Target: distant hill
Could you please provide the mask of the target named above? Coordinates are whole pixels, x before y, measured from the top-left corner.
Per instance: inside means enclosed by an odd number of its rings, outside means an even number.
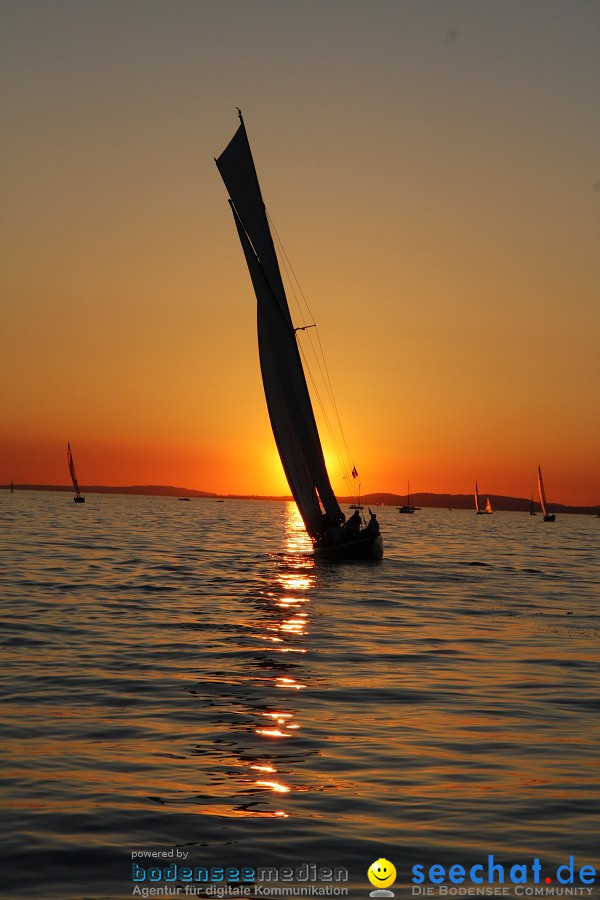
[[[99,493],[221,499],[287,501],[291,500],[290,496],[275,496],[230,494],[226,495],[174,486],[150,485],[139,485],[122,487],[85,485],[81,487],[82,493]],[[474,509],[473,494],[440,494],[423,492],[411,495],[411,500],[415,507],[449,509]],[[510,511],[529,512],[530,499],[483,493],[484,498],[489,496],[495,511]],[[380,492],[365,495],[361,501],[365,506],[402,506],[406,501],[406,495]],[[596,515],[600,514],[600,505],[592,506],[573,506],[554,503],[549,503],[550,511],[560,514],[579,514]],[[40,485],[15,485],[15,490],[64,491],[72,492],[72,486]],[[340,497],[338,502],[345,507],[356,501],[352,497]],[[536,513],[540,513],[539,503],[535,503]],[[3,485],[0,489],[8,490],[10,485]]]
[[[473,494],[459,494],[411,493],[411,502],[416,507],[456,509],[469,509],[474,510],[474,499]],[[481,495],[485,498],[489,496],[495,511],[512,511],[529,512],[530,500],[525,498],[518,498],[492,494],[487,492]],[[375,493],[366,495],[361,502],[365,505],[401,506],[406,503],[406,495],[399,495],[387,493]],[[600,512],[600,506],[589,507],[564,505],[556,503],[548,503],[551,511],[564,514],[582,514],[595,515]],[[354,501],[350,498],[340,498],[341,503],[350,503]],[[539,515],[540,511],[539,503],[535,503],[535,510]]]

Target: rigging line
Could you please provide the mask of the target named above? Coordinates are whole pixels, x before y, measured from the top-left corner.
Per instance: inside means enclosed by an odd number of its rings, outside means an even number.
[[[316,331],[318,353],[309,334],[311,348],[335,415],[346,455],[346,460],[350,470],[355,467],[354,458],[350,451],[339,413],[331,378],[329,372],[318,329]],[[294,282],[297,286],[301,298],[310,316],[314,320],[312,312],[277,231],[270,215],[269,220],[282,255],[282,259],[289,282],[301,319],[305,321],[302,307],[299,301]],[[304,330],[312,326],[305,326],[294,330]]]
[[[281,252],[282,262],[287,275],[292,292],[302,323],[306,321],[303,309],[299,301],[291,278],[289,272],[292,271],[290,262],[280,237],[278,233],[272,218],[265,206],[265,212],[270,229]],[[311,319],[314,321],[314,318],[304,298],[302,298],[307,311]],[[295,278],[298,288],[300,283]]]
[[[257,264],[265,278],[265,282],[271,291],[273,298],[277,301],[277,299],[269,280],[265,273],[260,259],[240,218],[236,208],[231,199],[229,202],[236,222],[239,223],[240,235],[243,233],[245,239],[247,240],[251,250],[255,257]],[[330,422],[328,422],[327,415],[324,409],[321,399],[318,394],[318,390],[314,384],[314,378],[310,369],[310,367],[306,361],[307,368],[315,389],[333,442],[339,457],[339,452],[337,449],[336,440],[331,430]],[[291,316],[287,307],[287,300],[286,303],[286,307],[290,321],[289,324],[286,318],[283,311],[280,306],[279,301],[274,304],[282,317],[287,328],[288,324],[293,329],[293,323],[291,321]],[[298,363],[302,369],[301,350],[294,330],[292,330],[294,341],[298,355]],[[307,328],[313,326],[306,326]]]
[[[330,394],[334,410],[344,445],[349,466],[354,469],[354,462],[348,446],[346,438],[339,414],[333,391],[325,357],[320,340],[320,336],[317,328],[315,333],[319,346],[328,381],[330,385]]]
[[[234,215],[236,222],[239,223],[240,235],[243,233],[244,237],[248,242],[250,248],[262,273],[265,278],[265,282],[271,291],[273,297],[277,302],[277,299],[269,280],[264,271],[261,261],[243,224],[235,206],[230,199],[230,206]],[[328,427],[334,445],[339,458],[339,451],[337,448],[336,440],[334,436],[324,408],[316,386],[314,383],[314,378],[307,362],[306,363],[310,377],[313,382],[318,399],[324,414],[324,417]],[[286,327],[289,325],[293,330],[293,324],[291,321],[291,317],[286,301],[286,307],[288,314],[289,324],[278,301],[275,306],[284,320]],[[294,336],[294,342],[298,355],[298,359],[300,366],[302,366],[301,357],[301,349],[297,339],[295,336],[295,329],[291,332]],[[307,325],[306,328],[314,327],[311,325]],[[306,361],[304,353],[304,357]]]
[[[318,366],[319,373],[326,390],[328,398],[334,413],[345,456],[345,461],[342,457],[342,453],[330,422],[328,420],[328,427],[335,445],[341,469],[350,473],[355,466],[347,442],[328,371],[324,353],[317,327],[316,333],[320,356],[309,336],[311,348]],[[310,373],[311,380],[318,394],[318,389],[305,352],[302,347],[302,354],[307,368]],[[327,417],[322,400],[319,399],[325,416]]]
[[[347,471],[345,462],[340,451],[339,443],[336,437],[317,385],[303,348],[299,345],[299,349],[312,385],[314,394],[321,410],[322,415],[335,451],[342,474],[343,479],[347,480],[351,473]],[[352,483],[349,485],[350,493],[354,498],[355,496]]]
[[[313,315],[287,253],[271,217],[267,212],[267,217],[281,255],[281,260],[302,322],[304,327],[296,330],[303,330],[309,327],[305,325],[306,319],[302,303],[303,303],[310,320],[314,323],[316,319]],[[311,336],[309,336],[312,351],[331,402],[335,410],[336,403],[332,385],[326,365],[322,346],[319,339],[320,358],[313,344]],[[336,417],[340,423],[339,416],[336,410]]]
[[[334,392],[318,330],[315,326],[320,355],[314,348],[311,334],[309,338],[318,367],[334,411],[343,442],[350,469],[355,467],[353,457],[350,452],[337,405]],[[269,223],[281,252],[285,269],[289,279],[293,295],[299,310],[301,321],[305,321],[304,314],[294,286],[294,281],[297,286],[301,298],[311,318],[314,323],[314,317],[296,274],[270,214],[266,211]],[[294,330],[304,330],[310,326]]]
[[[337,459],[343,478],[347,479],[351,473],[350,468],[343,456],[339,441],[332,424],[329,414],[321,396],[318,385],[311,368],[305,352],[301,345],[299,345],[300,352],[304,363],[305,369],[308,373],[310,379],[314,394],[319,404]]]
[[[306,364],[310,380],[313,388],[313,392],[319,405],[326,426],[344,479],[348,477],[345,473],[345,464],[340,452],[339,445],[333,430],[319,391],[311,370],[306,361],[305,354],[301,352]]]

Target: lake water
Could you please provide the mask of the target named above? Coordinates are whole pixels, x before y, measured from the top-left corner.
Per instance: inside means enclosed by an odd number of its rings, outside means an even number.
[[[67,493],[3,492],[0,497],[3,688],[1,729],[3,858],[0,898],[131,898],[133,852],[166,851],[172,858],[135,857],[140,866],[245,867],[340,867],[347,870],[350,897],[369,898],[367,868],[381,856],[396,866],[395,897],[412,896],[412,866],[488,864],[489,854],[506,868],[540,859],[544,879],[563,864],[600,866],[598,753],[599,519],[561,515],[553,525],[523,514],[425,510],[406,517],[390,507],[378,509],[387,554],[380,563],[326,563],[313,560],[293,504],[94,495],[78,506]]]

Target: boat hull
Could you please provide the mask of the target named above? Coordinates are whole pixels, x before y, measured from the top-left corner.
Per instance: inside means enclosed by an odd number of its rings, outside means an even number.
[[[344,560],[360,559],[365,560],[382,560],[384,553],[382,535],[359,535],[358,537],[329,545],[324,545],[319,543],[315,544],[315,557],[323,559]]]
[[[85,498],[80,496],[78,498],[77,496],[73,498],[73,501],[76,503],[85,503]]]
[[[555,520],[555,514],[547,514],[543,517],[543,521],[548,522],[554,522]]]

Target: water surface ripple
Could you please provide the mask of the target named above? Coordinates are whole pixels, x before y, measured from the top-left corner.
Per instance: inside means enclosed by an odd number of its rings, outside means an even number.
[[[408,518],[389,508],[378,510],[387,549],[382,563],[328,564],[312,559],[292,504],[197,500],[185,504],[169,498],[90,495],[81,507],[61,493],[19,492],[0,496],[0,540],[2,551],[2,793],[5,863],[0,898],[69,899],[131,897],[131,851],[185,847],[192,865],[336,865],[348,867],[355,896],[368,897],[367,868],[378,856],[393,860],[398,870],[396,897],[410,896],[411,865],[474,863],[490,854],[511,864],[539,857],[551,867],[575,858],[593,865],[598,843],[598,521],[592,517],[560,516],[553,525],[518,513],[479,517],[472,513],[425,509]]]

